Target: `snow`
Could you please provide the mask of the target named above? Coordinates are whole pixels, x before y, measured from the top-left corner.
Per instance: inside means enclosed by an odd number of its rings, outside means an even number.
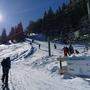
[[[64,45],[60,44],[55,44],[57,45],[57,49],[54,49],[54,43],[51,43],[51,49],[52,55],[50,58],[48,55],[48,51],[47,47],[48,47],[46,42],[35,41],[35,45],[34,43],[32,46],[27,42],[15,44],[9,45],[0,45],[0,61],[1,63],[2,59],[8,56],[10,56],[10,57],[12,61],[11,67],[9,75],[9,86],[10,90],[90,90],[90,79],[88,78],[81,78],[76,76],[64,75],[60,75],[59,70],[59,61],[58,63],[57,59],[60,55],[63,56],[63,50],[62,50]],[[85,55],[83,54],[84,48],[83,50],[84,46],[82,45],[74,45],[74,48],[79,50],[79,51],[83,53],[80,55]],[[2,74],[2,69],[0,66],[0,79]],[[38,48],[38,44],[42,45],[41,46],[40,49]],[[90,49],[88,52],[88,55],[90,55]],[[2,84],[2,83],[0,80],[0,88]],[[65,61],[64,65],[66,63]],[[1,88],[0,90],[2,90]]]

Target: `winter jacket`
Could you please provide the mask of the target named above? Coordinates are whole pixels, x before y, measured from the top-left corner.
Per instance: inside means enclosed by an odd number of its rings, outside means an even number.
[[[11,62],[9,57],[7,58],[2,60],[1,64],[3,69],[10,69],[11,67]]]

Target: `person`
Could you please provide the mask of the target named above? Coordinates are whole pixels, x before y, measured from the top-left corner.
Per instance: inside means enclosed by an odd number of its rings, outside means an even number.
[[[32,43],[34,43],[34,39],[32,39]]]
[[[76,52],[74,53],[79,54],[79,51],[77,50],[74,51]]]
[[[30,45],[32,45],[32,42],[30,42]]]
[[[86,51],[88,51],[88,46],[86,44],[85,47]]]
[[[39,43],[39,48],[40,50],[40,46],[41,46]]]
[[[74,53],[74,49],[72,45],[70,43],[69,50],[69,55],[73,54]]]
[[[55,50],[57,48],[55,43],[54,46]]]
[[[64,47],[63,50],[64,48],[64,56],[67,56],[68,54],[68,50],[69,52],[68,47]]]
[[[7,59],[3,59],[1,63],[2,67],[2,74],[3,72],[2,79],[2,83],[6,85],[8,85],[8,79],[9,69],[11,68],[11,64],[10,57],[5,58]]]

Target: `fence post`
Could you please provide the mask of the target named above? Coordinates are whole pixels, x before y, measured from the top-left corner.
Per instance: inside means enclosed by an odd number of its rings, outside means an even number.
[[[60,68],[62,71],[62,62],[60,57]]]

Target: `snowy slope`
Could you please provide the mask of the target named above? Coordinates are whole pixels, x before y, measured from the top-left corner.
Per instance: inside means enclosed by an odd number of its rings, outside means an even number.
[[[24,43],[15,44],[6,46],[7,45],[1,45],[0,48],[0,62],[2,59],[3,58],[7,56],[10,56],[12,60],[12,64],[9,76],[9,86],[10,90],[90,90],[90,79],[88,78],[86,79],[85,77],[83,80],[83,78],[68,76],[64,76],[64,77],[59,74],[59,61],[58,63],[57,58],[61,55],[63,55],[63,50],[62,52],[63,45],[59,44],[57,44],[57,49],[54,49],[53,44],[54,43],[51,43],[52,55],[51,57],[48,56],[47,43],[45,42],[38,42],[37,40],[37,43],[41,44],[41,49],[38,49],[38,44],[33,44],[33,50],[31,45],[26,42]],[[78,48],[80,52],[83,52],[82,48],[84,47],[80,45],[76,45],[74,46],[77,50]],[[0,79],[2,74],[0,67]],[[0,87],[1,85],[2,84],[0,80]]]

